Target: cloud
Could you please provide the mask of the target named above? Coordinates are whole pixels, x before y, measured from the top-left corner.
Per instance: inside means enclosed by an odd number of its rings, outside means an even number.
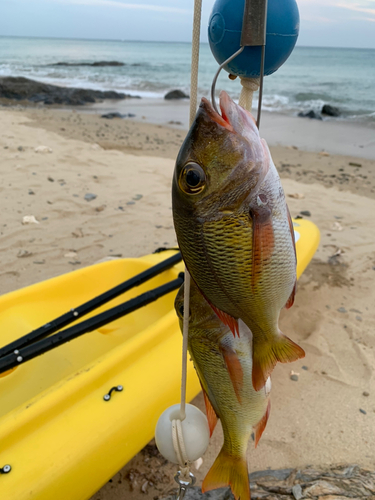
[[[184,14],[191,13],[191,10],[182,8],[148,4],[132,3],[125,3],[120,1],[112,0],[63,0],[58,3],[64,3],[80,5],[94,6],[113,7],[122,9],[133,10],[141,10],[159,12],[163,12]]]

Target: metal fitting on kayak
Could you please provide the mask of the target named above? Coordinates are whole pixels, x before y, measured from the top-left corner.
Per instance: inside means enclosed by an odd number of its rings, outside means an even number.
[[[8,463],[7,465],[5,465],[1,468],[0,469],[0,474],[6,474],[10,472],[12,468],[11,467]]]
[[[109,401],[111,399],[111,395],[113,391],[120,392],[123,390],[123,386],[121,385],[117,385],[119,386],[112,387],[108,393],[103,396],[104,401]]]

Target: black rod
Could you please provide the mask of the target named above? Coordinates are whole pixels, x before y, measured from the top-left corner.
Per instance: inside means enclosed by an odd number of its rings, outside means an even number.
[[[140,285],[154,277],[160,273],[172,267],[183,259],[179,252],[167,259],[118,285],[111,289],[79,306],[74,308],[48,323],[38,328],[5,346],[0,349],[0,359],[16,350],[23,348],[32,343],[46,337],[51,334],[64,327],[81,317],[87,314],[134,287]]]
[[[52,336],[38,341],[16,352],[8,355],[0,359],[0,374],[47,352],[84,334],[97,329],[140,308],[175,290],[181,286],[184,280],[181,272],[178,278],[154,289],[146,292],[124,303],[114,307],[67,329],[59,332]]]

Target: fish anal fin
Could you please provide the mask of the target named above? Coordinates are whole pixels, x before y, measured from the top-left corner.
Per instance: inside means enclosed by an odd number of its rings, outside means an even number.
[[[250,500],[250,487],[246,459],[245,457],[236,457],[226,451],[223,447],[211,468],[207,474],[202,485],[202,492],[204,493],[211,490],[223,487],[230,486],[233,494],[236,500]]]
[[[239,333],[238,320],[233,317],[227,313],[219,309],[210,302],[208,301],[211,307],[214,311],[215,313],[224,324],[229,327],[235,337],[236,335],[239,336]]]
[[[209,428],[210,433],[210,437],[211,437],[216,426],[218,419],[218,417],[211,403],[205,390],[201,384],[205,404],[206,412]]]
[[[235,350],[231,349],[230,347],[220,343],[220,350],[223,356],[236,396],[239,403],[241,404],[241,393],[243,385],[243,369],[237,354]]]
[[[270,412],[271,407],[270,400],[268,400],[268,403],[267,408],[265,413],[259,422],[254,426],[255,440],[255,446],[256,448],[262,435],[264,430],[265,430],[268,420]]]
[[[297,287],[297,282],[296,280],[291,294],[285,306],[286,309],[289,309],[294,303],[295,296]]]
[[[262,275],[265,263],[271,256],[273,252],[275,243],[272,219],[272,211],[268,204],[266,195],[260,194],[257,197],[257,202],[251,204],[249,213],[253,223],[252,265],[252,282],[254,286]]]
[[[268,377],[278,361],[284,363],[291,362],[304,357],[305,353],[303,349],[287,337],[280,332],[278,337],[272,342],[256,342],[255,337],[254,340],[253,359],[252,380],[254,389],[257,391],[264,387]]]

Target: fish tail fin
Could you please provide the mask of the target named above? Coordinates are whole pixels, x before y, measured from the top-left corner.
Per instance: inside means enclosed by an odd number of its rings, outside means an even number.
[[[262,343],[254,341],[253,354],[253,359],[252,378],[253,386],[256,391],[260,390],[265,384],[268,377],[278,361],[284,363],[291,362],[304,357],[305,353],[303,349],[286,336],[280,332],[279,336],[271,343],[262,342]]]
[[[235,457],[222,448],[219,454],[204,480],[202,486],[202,492],[205,493],[207,491],[218,488],[225,487],[229,485],[236,500],[250,500],[250,487],[248,475],[247,464],[245,456]]]

